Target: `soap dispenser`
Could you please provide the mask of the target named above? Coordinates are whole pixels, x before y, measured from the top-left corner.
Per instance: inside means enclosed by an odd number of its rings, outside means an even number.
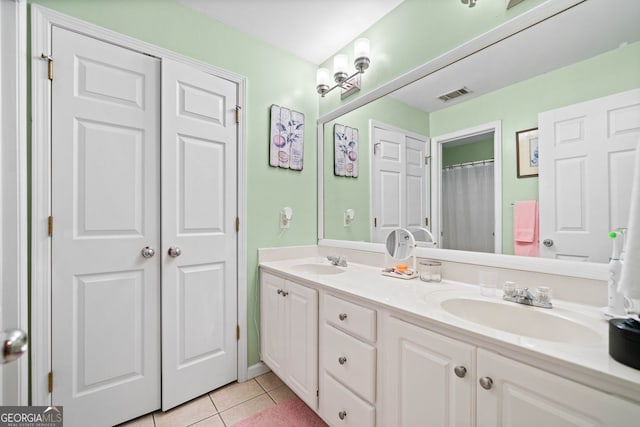
[[[608,299],[607,314],[614,317],[621,316],[625,316],[625,300],[623,295],[617,290],[622,268],[621,254],[623,242],[622,235],[622,231],[611,231],[608,236],[613,240],[612,256],[611,255],[608,267],[609,272],[608,287]]]

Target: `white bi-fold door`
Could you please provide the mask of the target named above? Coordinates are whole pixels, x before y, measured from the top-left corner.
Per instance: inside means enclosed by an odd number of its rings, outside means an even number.
[[[607,262],[611,252],[611,244],[608,233],[619,228],[628,227],[633,172],[636,147],[640,141],[640,88],[569,106],[539,114],[540,165],[539,169],[540,205],[540,256],[578,261]]]
[[[52,276],[52,404],[65,406],[65,425],[116,424],[162,407],[169,408],[236,379],[236,237],[233,225],[236,214],[236,124],[231,118],[236,99],[235,86],[225,80],[53,26],[52,33],[52,55],[55,59],[55,74],[52,84]],[[169,247],[182,251],[178,257],[169,255]]]

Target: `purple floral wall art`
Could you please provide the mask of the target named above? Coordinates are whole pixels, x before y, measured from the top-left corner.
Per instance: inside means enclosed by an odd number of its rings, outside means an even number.
[[[335,176],[358,177],[358,140],[359,134],[358,129],[338,124],[334,124],[334,172]]]
[[[303,170],[304,144],[304,114],[273,104],[270,110],[270,148],[269,152],[270,156],[269,161],[270,166],[299,170]]]

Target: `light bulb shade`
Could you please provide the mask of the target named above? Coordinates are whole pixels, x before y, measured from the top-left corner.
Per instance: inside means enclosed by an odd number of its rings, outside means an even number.
[[[330,73],[328,69],[324,68],[317,69],[316,80],[316,89],[319,94],[323,96],[327,93],[330,87]]]
[[[337,83],[341,83],[345,81],[348,77],[347,68],[348,59],[347,55],[343,54],[339,54],[334,57],[334,79]]]
[[[354,58],[359,58],[363,57],[370,58],[370,43],[369,39],[365,38],[360,38],[355,41],[354,48]]]

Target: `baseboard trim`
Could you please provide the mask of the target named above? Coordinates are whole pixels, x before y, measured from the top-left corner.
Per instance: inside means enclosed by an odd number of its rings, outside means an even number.
[[[251,379],[258,376],[266,373],[270,371],[269,367],[265,364],[263,362],[259,362],[257,363],[252,365],[248,367],[247,378],[247,380]]]

